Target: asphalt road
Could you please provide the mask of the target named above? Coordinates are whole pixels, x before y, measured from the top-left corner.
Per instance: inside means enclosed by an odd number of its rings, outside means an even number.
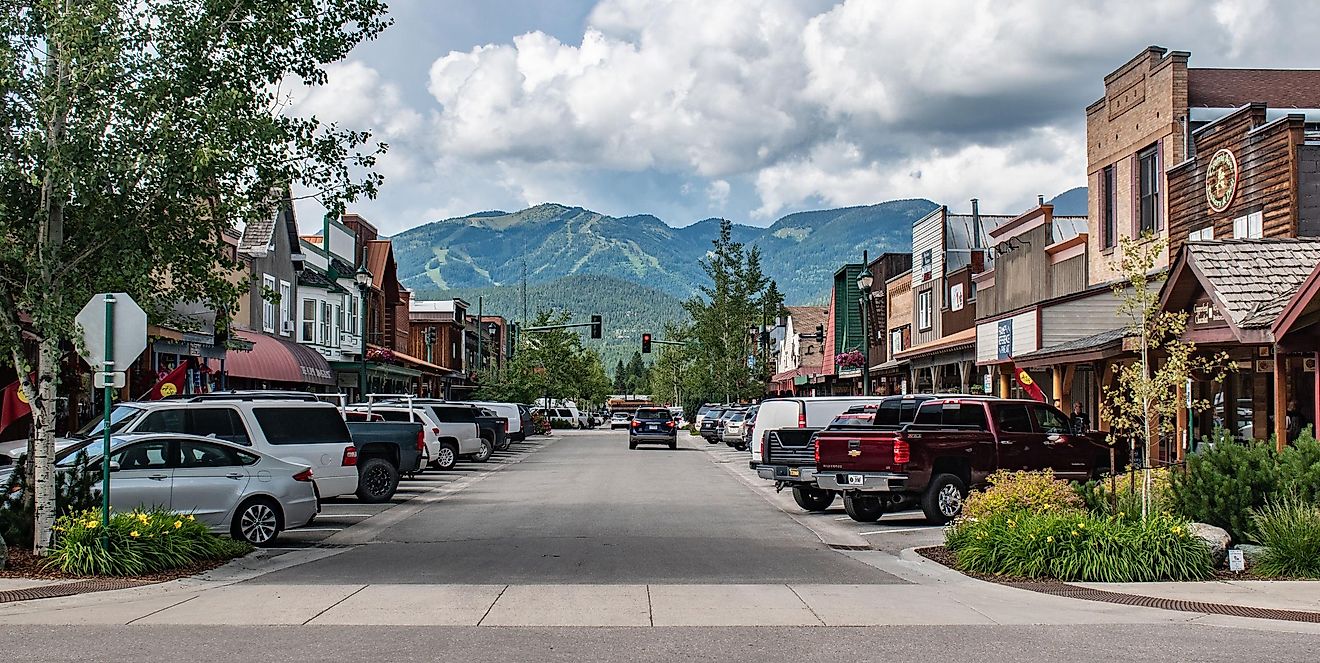
[[[799,583],[858,584],[899,583],[898,578],[830,550],[821,541],[713,463],[708,454],[696,448],[701,441],[681,434],[679,450],[648,446],[629,451],[626,431],[591,431],[579,433],[557,432],[554,443],[407,517],[371,533],[369,542],[334,557],[268,574],[250,582],[269,584],[310,584],[343,582],[488,584]],[[373,528],[369,519],[358,530]]]
[[[1272,633],[1196,625],[1127,625],[1081,626],[912,626],[873,628],[660,628],[318,627],[211,627],[199,629],[176,627],[7,627],[0,630],[0,648],[9,660],[54,662],[119,661],[255,662],[372,660],[399,663],[443,660],[470,663],[521,661],[589,663],[600,661],[749,661],[768,663],[816,660],[849,661],[974,662],[1073,661],[1083,658],[1117,661],[1161,658],[1202,663],[1225,661],[1314,662],[1320,655],[1320,639],[1311,634]]]

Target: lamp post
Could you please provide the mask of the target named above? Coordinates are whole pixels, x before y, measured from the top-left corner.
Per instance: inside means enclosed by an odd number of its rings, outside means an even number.
[[[360,308],[359,331],[361,338],[359,376],[358,385],[360,398],[365,400],[367,391],[367,296],[372,277],[371,273],[366,269],[365,265],[360,265],[356,271],[354,277],[360,296]]]
[[[857,280],[857,285],[862,294],[861,305],[863,334],[864,338],[862,352],[864,359],[862,370],[863,384],[863,395],[869,396],[871,391],[869,368],[869,353],[870,341],[869,318],[869,304],[873,278],[864,262],[863,270]]]

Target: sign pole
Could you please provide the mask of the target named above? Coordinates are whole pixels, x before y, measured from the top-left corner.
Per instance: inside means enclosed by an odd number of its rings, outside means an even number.
[[[102,496],[102,516],[103,526],[101,538],[102,549],[108,549],[108,537],[110,494],[110,466],[112,390],[113,380],[109,380],[104,383],[103,390],[104,405],[103,410]],[[103,374],[107,379],[115,368],[113,355],[114,347],[114,309],[115,297],[107,292],[104,296],[105,308],[105,349]]]

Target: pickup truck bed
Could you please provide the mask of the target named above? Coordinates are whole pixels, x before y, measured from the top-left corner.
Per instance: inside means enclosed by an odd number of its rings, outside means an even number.
[[[349,421],[347,426],[357,452],[356,463],[359,476],[357,495],[363,502],[378,503],[391,499],[396,491],[401,473],[411,475],[421,470],[426,462],[422,424],[413,422],[395,422],[381,421],[355,422]]]

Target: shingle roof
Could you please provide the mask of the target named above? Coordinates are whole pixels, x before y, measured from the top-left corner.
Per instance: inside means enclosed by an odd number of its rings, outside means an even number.
[[[265,218],[251,221],[245,227],[238,248],[239,252],[247,256],[259,258],[267,255],[273,236],[279,211]]]
[[[1234,325],[1240,329],[1269,327],[1303,282],[1320,263],[1320,239],[1241,239],[1200,242],[1191,242],[1186,245],[1187,258],[1205,277],[1230,316]]]
[[[327,275],[319,271],[308,268],[298,273],[297,280],[299,286],[303,286],[319,288],[335,293],[340,294],[347,293],[347,290],[342,287],[335,282],[329,280]]]
[[[1127,328],[1117,328],[1089,336],[1071,340],[1018,356],[1017,359],[1021,360],[1075,352],[1081,352],[1099,349],[1115,342],[1121,341],[1127,332]]]
[[[1226,108],[1238,107],[1251,102],[1263,102],[1272,107],[1315,108],[1320,107],[1320,69],[1237,69],[1189,68],[1187,83],[1188,99],[1191,106]]]

